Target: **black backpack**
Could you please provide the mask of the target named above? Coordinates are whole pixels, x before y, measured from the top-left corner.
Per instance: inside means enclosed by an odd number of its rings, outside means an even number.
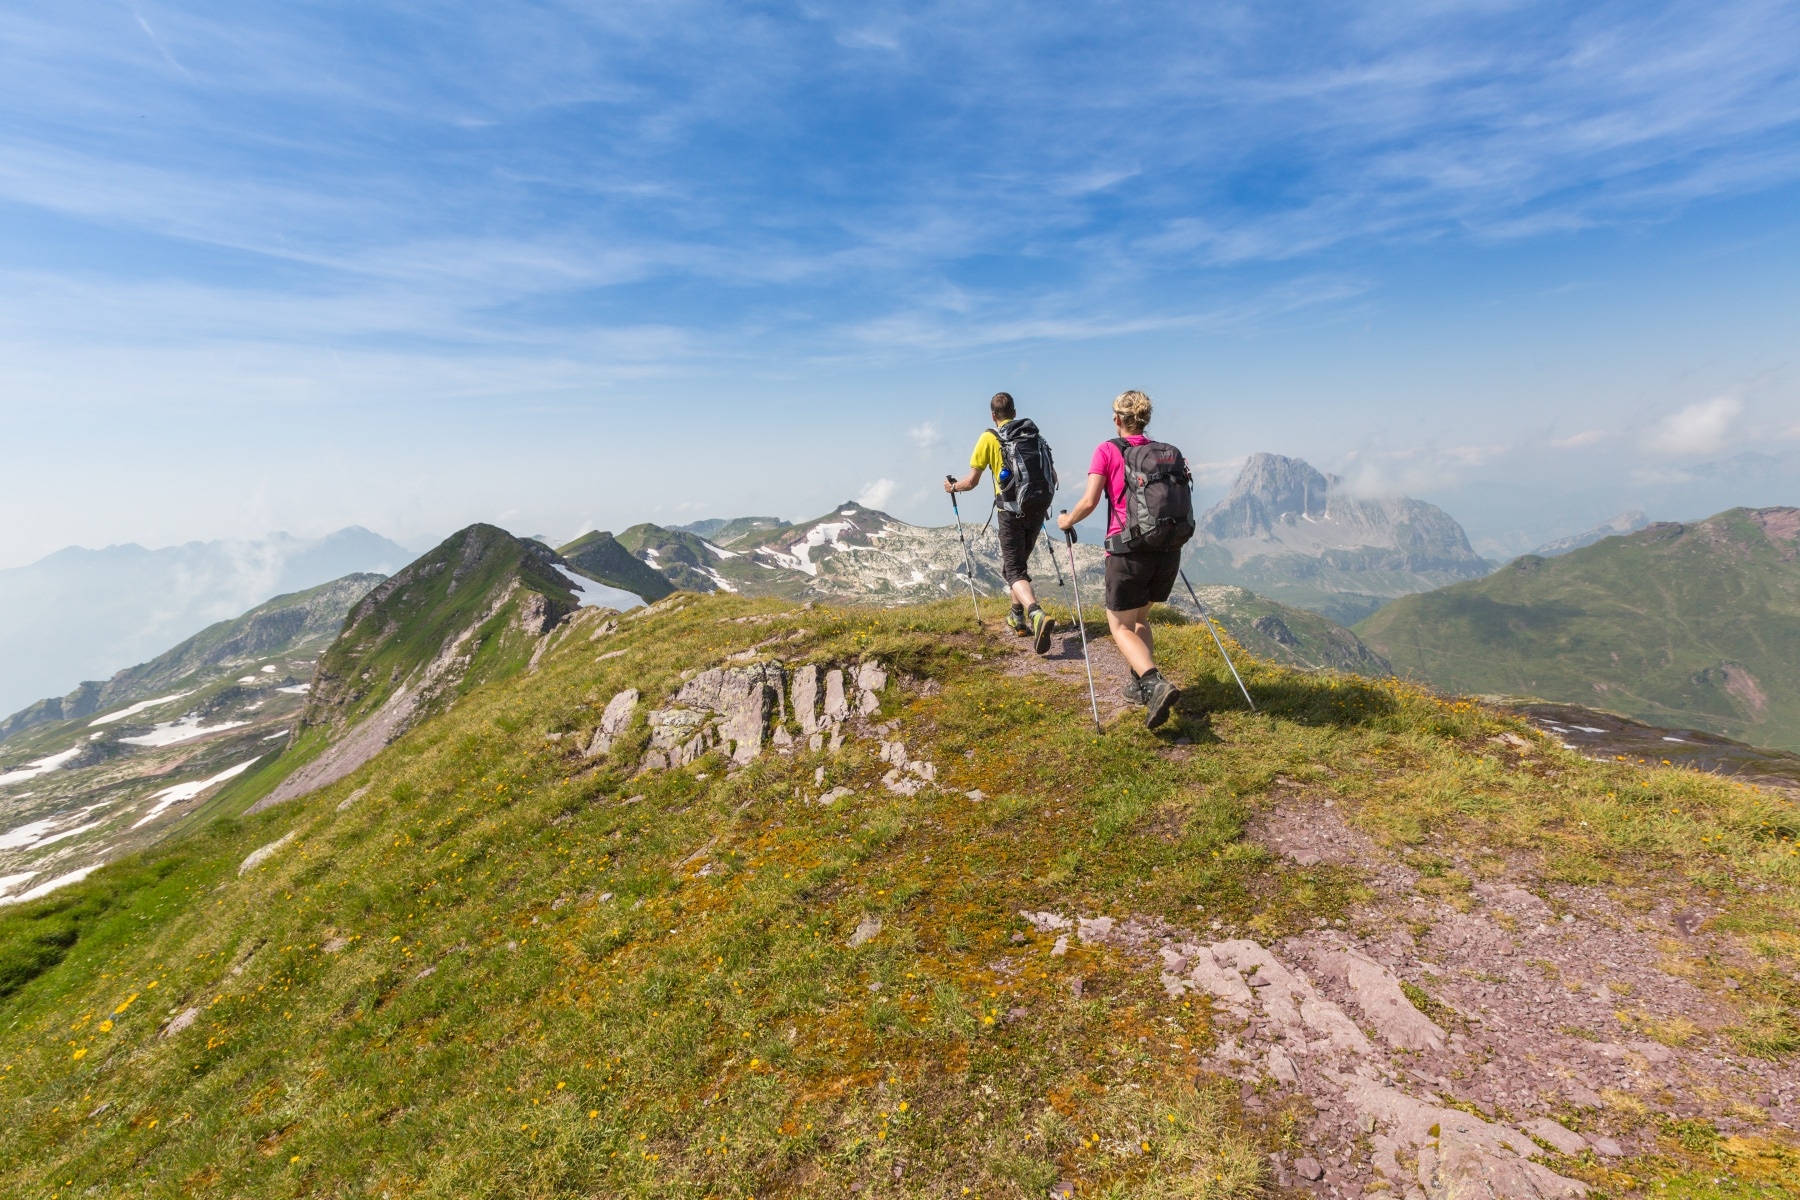
[[[1051,449],[1030,419],[1012,419],[995,431],[1001,445],[1004,471],[996,503],[1001,510],[1011,513],[1046,512],[1054,498],[1058,485]]]
[[[1120,532],[1106,539],[1106,548],[1113,553],[1177,550],[1193,537],[1197,527],[1192,502],[1192,476],[1183,454],[1173,445],[1152,441],[1135,445],[1122,438],[1112,439],[1125,459],[1124,522]]]

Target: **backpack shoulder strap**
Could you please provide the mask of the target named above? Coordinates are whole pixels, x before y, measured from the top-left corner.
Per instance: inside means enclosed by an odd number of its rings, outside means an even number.
[[[1130,448],[1131,444],[1128,439],[1121,437],[1110,439],[1111,443],[1119,449],[1122,455]]]

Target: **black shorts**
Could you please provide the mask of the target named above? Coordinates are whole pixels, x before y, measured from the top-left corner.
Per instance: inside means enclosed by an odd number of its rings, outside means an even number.
[[[995,514],[997,538],[999,543],[1002,577],[1008,585],[1021,581],[1029,581],[1028,560],[1041,533],[1047,510],[1015,514],[997,509]]]
[[[1126,612],[1168,600],[1181,567],[1179,550],[1130,553],[1115,553],[1108,556],[1105,567],[1105,609],[1114,612]]]

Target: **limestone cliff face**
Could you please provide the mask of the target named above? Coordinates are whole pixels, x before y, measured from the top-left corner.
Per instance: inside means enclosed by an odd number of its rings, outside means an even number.
[[[1475,553],[1459,523],[1434,505],[1406,497],[1370,497],[1353,494],[1339,477],[1321,473],[1302,460],[1261,453],[1250,457],[1228,495],[1204,514],[1188,557],[1196,579],[1236,585],[1349,623],[1391,598],[1485,576],[1493,566]]]

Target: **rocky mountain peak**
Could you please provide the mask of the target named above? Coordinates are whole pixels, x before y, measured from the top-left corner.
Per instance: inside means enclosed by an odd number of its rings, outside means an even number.
[[[1227,497],[1206,514],[1204,526],[1210,534],[1223,540],[1253,536],[1270,531],[1277,523],[1299,519],[1319,520],[1326,517],[1330,490],[1343,482],[1336,477],[1321,473],[1303,460],[1261,452],[1250,455]]]

